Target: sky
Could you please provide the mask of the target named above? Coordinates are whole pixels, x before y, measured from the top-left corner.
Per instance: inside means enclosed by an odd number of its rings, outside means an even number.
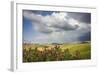
[[[23,41],[26,43],[30,43],[28,42],[35,43],[66,43],[71,42],[86,41],[90,41],[91,39],[91,13],[75,12],[69,12],[53,11],[47,11],[31,10],[23,10]]]

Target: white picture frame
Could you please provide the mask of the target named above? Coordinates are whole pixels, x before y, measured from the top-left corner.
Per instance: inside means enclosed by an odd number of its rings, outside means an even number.
[[[50,69],[60,68],[75,67],[91,66],[95,66],[97,64],[96,60],[97,61],[96,53],[97,51],[96,46],[95,42],[96,43],[94,34],[95,30],[96,30],[95,25],[97,25],[96,20],[96,8],[94,7],[75,6],[59,5],[52,5],[52,4],[50,5],[34,3],[35,2],[12,2],[11,5],[11,9],[12,7],[11,12],[13,13],[11,13],[12,15],[11,20],[12,20],[11,22],[12,26],[11,24],[12,28],[12,36],[11,34],[12,40],[11,55],[11,70],[14,71],[20,71],[33,70],[37,69],[35,70]],[[91,13],[91,59],[89,60],[80,60],[74,61],[76,60],[72,61],[60,61],[48,62],[44,62],[28,63],[23,63],[22,60],[22,22],[23,24],[22,19],[22,11],[23,9],[32,10],[40,10],[55,11],[62,11],[77,12],[87,12]]]

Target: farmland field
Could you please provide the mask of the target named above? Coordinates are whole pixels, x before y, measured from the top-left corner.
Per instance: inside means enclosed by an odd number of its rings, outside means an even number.
[[[89,42],[79,42],[77,43],[67,43],[59,44],[55,43],[49,44],[23,44],[23,62],[33,62],[48,61],[62,61],[67,60],[65,61],[70,60],[80,60],[91,59],[91,43]]]

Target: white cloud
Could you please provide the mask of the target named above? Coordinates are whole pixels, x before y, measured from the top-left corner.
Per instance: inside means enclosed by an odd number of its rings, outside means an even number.
[[[39,41],[44,42],[49,42],[47,41],[51,42],[55,42],[53,41],[58,42],[64,42],[69,41],[67,42],[71,41],[75,40],[74,41],[78,40],[79,36],[83,35],[85,33],[90,32],[90,24],[87,24],[74,19],[74,18],[69,17],[67,12],[54,12],[50,15],[42,16],[44,15],[33,13],[35,12],[28,11],[24,11],[23,15],[25,15],[23,16],[31,20],[33,25],[34,25],[34,29],[39,32],[43,34],[44,35],[42,35],[35,37],[33,38],[35,38],[34,41],[37,42],[41,42]]]

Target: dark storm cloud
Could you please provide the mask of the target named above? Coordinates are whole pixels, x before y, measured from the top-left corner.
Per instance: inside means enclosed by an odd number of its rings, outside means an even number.
[[[91,22],[91,13],[85,13],[73,12],[75,13],[71,12],[68,12],[69,17],[71,17],[81,22],[90,24]]]
[[[79,40],[82,41],[90,41],[91,39],[91,32],[86,32],[88,33],[85,33],[79,37]]]
[[[74,30],[75,30],[80,26],[76,25],[73,26],[66,22],[65,21],[62,25],[62,23],[59,25],[55,25],[49,26],[55,28],[56,28],[67,31]]]

